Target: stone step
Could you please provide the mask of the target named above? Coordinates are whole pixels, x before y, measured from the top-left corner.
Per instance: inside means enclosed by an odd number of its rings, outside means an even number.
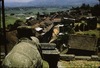
[[[63,60],[69,60],[67,61],[74,60],[87,60],[92,61],[96,61],[100,60],[100,57],[96,55],[86,56],[76,56],[73,54],[60,54],[60,59]]]
[[[5,53],[3,52],[1,52],[0,55],[0,62],[2,62],[5,57]]]

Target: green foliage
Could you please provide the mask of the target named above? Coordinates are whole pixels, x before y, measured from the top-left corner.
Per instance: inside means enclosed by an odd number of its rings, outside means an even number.
[[[16,15],[10,16],[11,15],[6,15],[5,20],[6,26],[10,24],[14,24],[14,21],[15,23],[17,19],[18,21],[18,18],[20,18],[20,20],[25,21],[25,17],[18,17],[14,16]]]
[[[100,31],[96,30],[90,30],[88,31],[80,31],[75,33],[78,34],[82,34],[86,35],[95,36],[98,38],[100,38]]]
[[[43,62],[43,68],[49,68],[49,66],[48,62],[44,61]]]
[[[94,16],[100,16],[100,4],[95,5],[94,7],[92,7],[91,11]]]
[[[6,26],[9,24],[14,24],[14,23],[17,19],[17,18],[10,16],[6,16],[5,19]]]
[[[84,2],[80,8],[82,9],[89,10],[90,9],[90,5],[88,3],[87,6]]]
[[[82,9],[87,10],[91,9],[91,6],[88,4],[83,3],[80,7],[72,7],[72,10],[77,10]]]

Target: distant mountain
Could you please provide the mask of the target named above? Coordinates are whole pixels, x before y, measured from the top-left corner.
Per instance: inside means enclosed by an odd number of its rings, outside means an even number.
[[[79,6],[84,3],[88,4],[93,5],[98,3],[98,0],[33,0],[33,1],[25,3],[16,3],[18,2],[9,3],[5,2],[5,6],[9,7],[13,7],[24,6],[36,6],[34,7],[38,6],[36,7],[42,7],[40,6],[45,7],[54,6],[52,7],[57,6]]]
[[[29,4],[27,3],[22,3],[16,2],[12,2],[8,3],[10,2],[5,2],[5,7],[16,7],[25,6],[29,6]]]

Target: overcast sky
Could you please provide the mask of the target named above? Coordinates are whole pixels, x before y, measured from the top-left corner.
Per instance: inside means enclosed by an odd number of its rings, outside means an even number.
[[[30,1],[47,1],[47,0],[5,0],[5,2],[21,2],[22,4],[23,2],[30,2]],[[74,1],[75,2],[76,1],[77,2],[78,1],[78,2],[81,2],[81,1],[87,1],[87,0],[66,0],[66,1]],[[89,0],[89,1],[98,1],[98,0]],[[49,1],[49,0],[48,0]],[[56,0],[57,1],[57,0]]]
[[[5,2],[29,2],[34,0],[5,0]]]

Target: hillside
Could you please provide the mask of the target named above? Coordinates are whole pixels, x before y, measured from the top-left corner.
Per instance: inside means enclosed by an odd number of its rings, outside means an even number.
[[[93,5],[98,3],[98,0],[33,0],[29,2],[20,2],[22,3],[18,2],[5,2],[5,6],[8,7],[12,7],[25,6],[33,6],[37,7],[35,6],[40,7],[40,6],[45,7],[43,6],[48,7],[53,6],[53,7],[58,6],[62,7],[60,6],[79,6],[84,3],[88,4]]]

